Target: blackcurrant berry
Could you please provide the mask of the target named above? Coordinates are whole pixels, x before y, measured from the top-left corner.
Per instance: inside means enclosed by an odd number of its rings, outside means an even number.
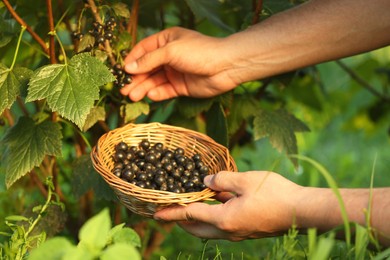
[[[141,148],[146,151],[150,148],[150,142],[147,140],[145,139],[141,141],[139,145],[140,147]]]

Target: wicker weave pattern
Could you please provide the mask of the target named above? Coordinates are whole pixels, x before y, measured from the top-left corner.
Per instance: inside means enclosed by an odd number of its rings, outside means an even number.
[[[187,156],[191,156],[197,153],[201,154],[203,161],[210,169],[210,174],[214,174],[222,170],[233,171],[237,171],[236,165],[227,148],[220,145],[206,135],[188,129],[157,123],[151,123],[147,124],[130,124],[107,133],[100,138],[97,144],[91,152],[91,156],[94,167],[115,192],[121,202],[130,210],[140,215],[147,217],[151,217],[157,210],[174,204],[185,205],[192,202],[207,200],[214,196],[215,192],[207,188],[201,192],[182,193],[178,194],[166,191],[148,189],[144,189],[129,183],[119,178],[112,173],[114,165],[113,156],[115,152],[115,145],[122,141],[126,142],[129,146],[137,146],[141,140],[147,139],[152,145],[159,142],[169,149],[173,149],[180,147],[184,149]]]

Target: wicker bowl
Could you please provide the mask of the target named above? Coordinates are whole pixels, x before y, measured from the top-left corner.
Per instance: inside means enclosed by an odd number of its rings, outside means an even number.
[[[111,131],[101,136],[96,145],[92,150],[91,157],[94,167],[114,191],[118,197],[121,203],[134,213],[147,217],[152,217],[157,210],[173,205],[185,205],[192,202],[210,200],[216,193],[208,188],[198,192],[179,193],[141,188],[122,179],[113,174],[114,163],[113,156],[115,152],[115,145],[122,141],[131,146],[137,146],[143,139],[147,139],[152,145],[156,143],[161,143],[167,148],[172,150],[179,147],[183,148],[187,156],[191,156],[197,153],[201,155],[203,161],[210,169],[209,174],[214,174],[222,170],[231,171],[237,171],[236,165],[227,148],[217,143],[209,137],[198,132],[183,128],[157,123],[150,123],[146,124],[129,124]]]

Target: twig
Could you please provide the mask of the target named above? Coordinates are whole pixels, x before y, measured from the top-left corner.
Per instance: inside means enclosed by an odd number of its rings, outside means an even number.
[[[59,184],[58,183],[58,175],[57,164],[55,158],[51,158],[52,164],[52,174],[53,178],[54,190],[58,195],[60,199],[60,201],[65,202],[66,200],[64,195]]]
[[[9,109],[5,109],[3,113],[3,115],[7,120],[9,125],[12,126],[14,125],[14,119]]]
[[[32,181],[36,184],[38,188],[44,197],[47,197],[48,196],[48,192],[47,190],[42,183],[38,176],[34,170],[33,169],[30,173],[30,177]]]
[[[103,22],[100,16],[96,5],[94,1],[95,0],[88,0],[88,3],[94,17],[97,23],[103,24]],[[109,40],[105,40],[104,43],[104,47],[109,59],[110,59],[111,64],[114,65],[116,62],[115,58],[114,58],[111,46],[109,42]]]
[[[262,10],[263,2],[263,0],[258,0],[256,5],[255,7],[253,19],[252,18],[252,23],[253,25],[259,22],[260,20],[260,14]]]
[[[109,132],[110,130],[110,129],[106,122],[101,120],[98,121],[98,122],[101,127],[105,132]]]
[[[49,50],[45,43],[39,35],[35,33],[31,27],[17,14],[10,4],[8,0],[2,0],[2,1],[8,10],[17,22],[21,25],[26,27],[26,29],[31,35],[38,43],[41,47],[45,53],[49,55]]]
[[[385,96],[383,95],[367,82],[363,79],[351,69],[341,61],[340,60],[336,60],[336,64],[338,64],[344,71],[348,73],[350,77],[365,88],[375,96],[376,96],[381,99],[386,101],[390,101],[390,97]]]
[[[53,15],[52,4],[51,0],[46,0],[47,10],[48,19],[49,27],[51,33],[49,35],[49,43],[50,59],[50,63],[53,64],[57,63],[56,59],[55,48],[55,40],[54,31],[55,31]]]
[[[17,98],[17,102],[20,108],[25,116],[29,116],[29,113],[26,107],[24,102],[23,101],[19,95]]]
[[[131,49],[136,44],[137,40],[137,30],[138,22],[139,4],[139,0],[135,0],[133,3],[131,11],[130,20],[128,28],[129,33],[130,31],[132,41],[131,42]]]

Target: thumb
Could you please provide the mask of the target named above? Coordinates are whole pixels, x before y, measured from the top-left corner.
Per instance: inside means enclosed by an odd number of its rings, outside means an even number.
[[[128,62],[125,66],[125,71],[131,74],[136,74],[147,73],[152,71],[159,67],[168,63],[169,62],[168,57],[168,55],[165,47],[162,47],[157,49],[150,52],[145,53],[144,55],[135,60],[131,61]]]
[[[204,184],[211,189],[216,191],[227,192],[233,192],[239,194],[242,192],[243,187],[247,186],[246,185],[246,181],[245,174],[243,173],[230,172],[226,171],[222,171],[215,174],[206,176],[204,179]]]

